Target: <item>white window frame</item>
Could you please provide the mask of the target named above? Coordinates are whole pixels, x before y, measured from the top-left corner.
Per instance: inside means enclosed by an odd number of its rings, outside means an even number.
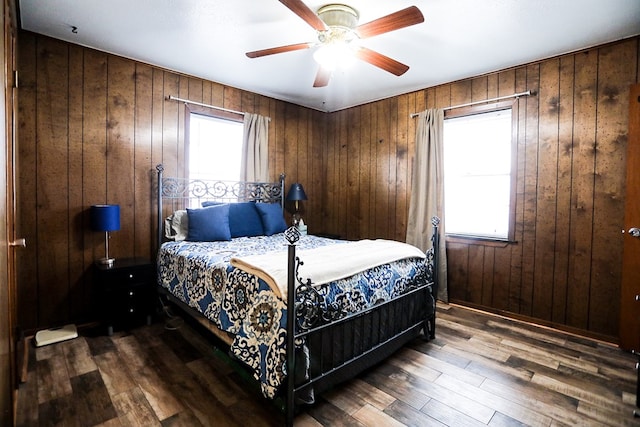
[[[450,232],[446,230],[447,225],[446,214],[447,205],[445,202],[445,233],[448,238],[456,238],[508,242],[513,242],[515,239],[515,218],[516,196],[517,168],[517,135],[518,117],[517,100],[477,106],[468,107],[445,111],[445,120],[455,118],[463,117],[511,109],[511,140],[510,173],[508,219],[508,229],[506,235],[502,236],[480,233],[462,233]],[[445,132],[444,139],[444,151],[446,157],[447,155],[447,141]],[[447,178],[445,169],[445,183]]]

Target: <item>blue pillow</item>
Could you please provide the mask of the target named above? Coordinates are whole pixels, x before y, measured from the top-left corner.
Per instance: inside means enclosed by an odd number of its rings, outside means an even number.
[[[240,203],[233,203],[229,204],[229,224],[231,235],[231,237],[245,237],[260,236],[264,234],[262,222],[260,215],[255,207],[256,203],[250,202],[244,202]]]
[[[264,233],[261,217],[255,207],[255,202],[241,202],[239,203],[229,203],[229,226],[232,238],[239,237],[250,237],[263,235]],[[218,206],[226,203],[211,201],[206,201],[202,203],[202,207]]]
[[[287,228],[287,226],[283,216],[283,212],[280,204],[270,203],[256,203],[255,206],[261,217],[265,235],[269,236],[277,233],[284,232]]]
[[[188,221],[188,233],[187,240],[192,241],[216,241],[231,240],[229,224],[229,205],[219,205],[198,209],[187,209]]]

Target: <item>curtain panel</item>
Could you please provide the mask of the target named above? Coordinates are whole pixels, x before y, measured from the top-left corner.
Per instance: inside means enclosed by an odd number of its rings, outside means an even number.
[[[438,276],[438,299],[448,302],[446,246],[444,231],[444,181],[443,138],[444,109],[430,109],[417,114],[416,139],[416,151],[413,165],[411,191],[409,206],[406,241],[418,247],[423,250],[427,250],[431,245],[431,238],[433,227],[431,223],[431,217],[435,215],[439,217],[441,221],[439,227],[440,234]]]
[[[253,182],[258,181],[265,182],[269,180],[268,161],[268,146],[269,118],[256,114],[244,113],[244,128],[242,154],[241,173],[241,180]]]

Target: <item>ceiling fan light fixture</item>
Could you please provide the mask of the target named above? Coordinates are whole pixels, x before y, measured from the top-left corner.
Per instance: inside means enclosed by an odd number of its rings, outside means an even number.
[[[339,67],[347,67],[353,64],[356,58],[355,53],[355,48],[349,43],[328,43],[326,44],[320,45],[313,55],[316,62],[328,70],[333,70]]]
[[[353,8],[343,4],[329,4],[318,9],[317,14],[320,19],[329,27],[340,27],[345,29],[354,30],[358,24],[359,16],[358,12]]]
[[[359,39],[355,30],[359,19],[359,15],[355,9],[343,4],[329,4],[318,9],[317,14],[320,19],[326,24],[327,30],[318,32],[318,40],[320,44],[314,54],[314,58],[321,66],[327,70],[333,70],[338,67],[347,67],[356,61],[355,51],[357,47]]]

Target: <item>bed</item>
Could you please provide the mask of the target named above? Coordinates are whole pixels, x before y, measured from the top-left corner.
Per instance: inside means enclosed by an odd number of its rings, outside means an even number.
[[[285,401],[287,425],[292,425],[297,406],[313,403],[316,395],[378,363],[409,341],[422,334],[426,340],[435,337],[435,310],[438,219],[432,218],[433,229],[432,246],[426,253],[403,243],[381,240],[350,242],[300,234],[297,228],[284,224],[284,175],[275,183],[221,182],[165,177],[162,165],[158,165],[158,288],[161,295],[184,310],[229,346],[229,354],[248,367],[259,384],[263,395],[268,398],[282,397]]]

